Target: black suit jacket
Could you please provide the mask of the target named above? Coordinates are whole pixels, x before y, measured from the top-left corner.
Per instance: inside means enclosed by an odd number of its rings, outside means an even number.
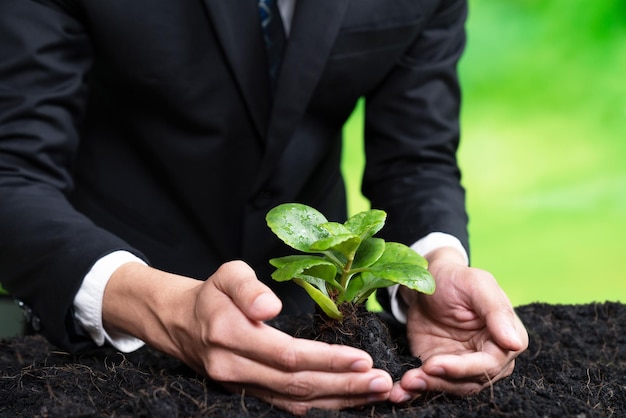
[[[365,97],[367,165],[363,189],[373,206],[389,213],[383,237],[410,244],[433,230],[454,234],[467,246],[464,198],[455,157],[459,133],[458,119],[460,96],[455,66],[464,46],[465,0],[299,0],[272,106],[270,100],[263,44],[255,1],[193,0],[3,0],[0,4],[0,280],[13,295],[23,300],[40,320],[41,332],[61,347],[76,351],[92,344],[72,319],[72,301],[83,277],[97,259],[119,248],[136,253],[158,268],[198,278],[206,278],[224,261],[240,258],[250,263],[264,282],[269,277],[268,258],[288,253],[264,224],[265,212],[279,203],[295,201],[312,205],[336,221],[345,218],[345,199],[340,167],[342,126],[360,97]],[[293,313],[311,306],[293,286],[280,287],[270,282],[285,302],[285,311]]]

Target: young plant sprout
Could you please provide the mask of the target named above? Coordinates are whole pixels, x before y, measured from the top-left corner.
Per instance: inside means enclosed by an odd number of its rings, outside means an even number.
[[[317,210],[304,204],[286,203],[273,208],[266,216],[267,224],[276,236],[291,247],[306,254],[292,255],[271,259],[270,264],[276,268],[272,275],[273,279],[279,282],[292,280],[303,288],[328,317],[341,321],[344,317],[338,306],[344,303],[361,304],[377,289],[397,284],[431,295],[435,289],[435,281],[427,269],[427,261],[413,250],[402,244],[373,237],[383,227],[387,216],[384,211],[373,209],[359,213],[351,217],[344,223],[330,222]]]

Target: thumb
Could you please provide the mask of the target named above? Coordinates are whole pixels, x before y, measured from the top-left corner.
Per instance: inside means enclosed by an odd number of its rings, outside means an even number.
[[[219,268],[211,278],[211,281],[215,287],[231,299],[236,306],[250,319],[256,321],[265,321],[273,318],[278,315],[282,308],[282,303],[278,297],[272,292],[270,288],[258,280],[254,271],[249,265],[242,261],[232,261],[224,264]]]

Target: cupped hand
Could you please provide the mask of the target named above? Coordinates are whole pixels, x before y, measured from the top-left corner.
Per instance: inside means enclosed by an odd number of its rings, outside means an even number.
[[[265,285],[258,281],[252,269],[243,262],[231,262],[225,264],[208,280],[189,290],[190,300],[195,300],[189,312],[188,326],[177,330],[175,338],[183,359],[200,372],[219,382],[231,391],[259,397],[295,414],[303,414],[311,408],[340,409],[387,399],[392,387],[391,376],[380,370],[372,369],[372,359],[367,353],[350,347],[331,345],[325,343],[295,338],[267,325],[263,322],[277,316],[282,306],[280,301]]]
[[[404,402],[418,396],[425,391],[445,392],[460,395],[467,395],[479,392],[496,381],[511,374],[514,368],[515,358],[528,347],[528,333],[514,311],[509,300],[492,275],[483,270],[467,267],[456,250],[445,248],[428,255],[429,269],[435,278],[437,286],[435,293],[431,296],[416,293],[405,288],[400,288],[400,295],[408,305],[407,334],[413,354],[422,357],[423,365],[419,368],[408,371],[394,387],[389,398],[392,402]]]

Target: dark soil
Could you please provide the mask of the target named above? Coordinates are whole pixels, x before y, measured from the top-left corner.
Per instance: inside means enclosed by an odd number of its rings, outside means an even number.
[[[388,372],[395,382],[400,380],[403,374],[410,369],[422,366],[419,358],[411,356],[407,346],[407,341],[402,338],[405,334],[401,328],[390,319],[367,311],[363,304],[355,304],[345,303],[338,307],[344,316],[341,322],[331,319],[320,311],[313,315],[313,320],[305,318],[301,327],[294,329],[293,326],[297,324],[293,318],[283,324],[277,323],[273,324],[295,336],[336,344],[350,345],[368,352],[374,361],[374,367]]]
[[[514,374],[477,395],[463,398],[434,393],[427,394],[412,403],[400,406],[380,403],[359,410],[333,411],[312,410],[308,415],[312,417],[468,417],[504,416],[509,417],[626,417],[626,305],[619,302],[570,306],[535,304],[519,307],[517,311],[530,332],[530,348],[519,357]],[[40,336],[27,336],[0,341],[0,416],[85,417],[285,417],[290,415],[252,397],[229,394],[214,383],[197,375],[178,361],[148,348],[124,356],[109,348],[73,357],[57,350]]]

